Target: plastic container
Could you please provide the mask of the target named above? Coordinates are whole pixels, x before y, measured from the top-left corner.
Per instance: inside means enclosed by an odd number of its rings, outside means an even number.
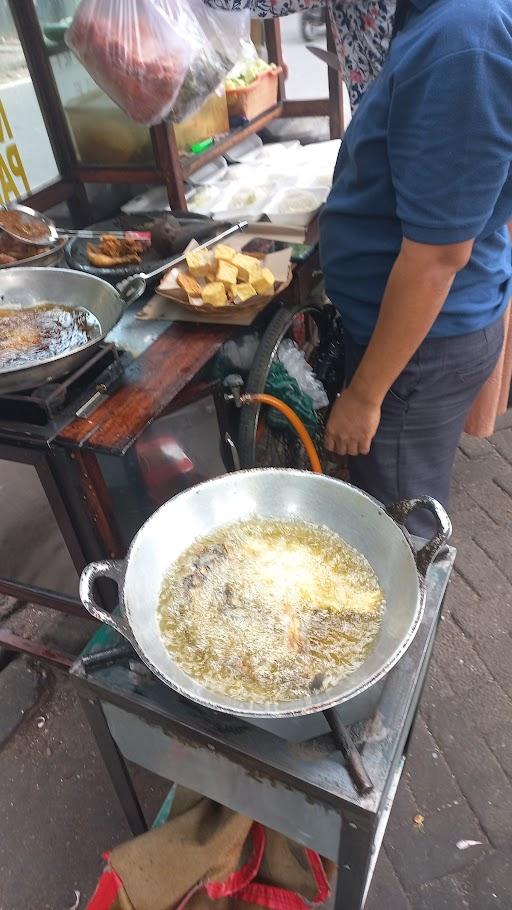
[[[166,187],[154,187],[147,191],[134,197],[120,208],[126,214],[135,214],[147,212],[171,211]]]
[[[188,211],[198,214],[210,215],[217,204],[222,191],[220,185],[214,185],[210,186],[204,186],[198,187],[191,192],[186,194]]]
[[[259,74],[250,85],[226,90],[228,109],[230,118],[241,117],[250,121],[277,104],[278,92],[278,79],[283,70],[280,66]]]
[[[195,186],[202,186],[220,182],[224,177],[228,167],[227,162],[224,157],[219,156],[187,178],[187,182]]]
[[[251,187],[265,185],[273,185],[288,186],[297,183],[297,174],[277,167],[269,167],[266,163],[260,166],[255,163],[247,164],[234,164],[228,168],[225,179],[226,182],[236,182],[243,186]]]
[[[260,150],[263,144],[262,140],[257,133],[253,133],[225,153],[225,156],[229,163],[234,163],[243,162],[247,156]]]
[[[228,189],[227,184],[223,184],[227,191],[212,211],[213,217],[217,220],[245,219],[250,221],[254,221],[261,217],[269,200],[276,192],[276,185],[249,186],[238,184],[234,185],[232,191]]]
[[[310,188],[288,187],[280,190],[267,204],[263,211],[273,223],[292,226],[299,226],[304,227],[308,225],[327,198],[328,188]],[[290,203],[297,199],[303,193],[305,198],[305,206],[299,210],[288,211]]]

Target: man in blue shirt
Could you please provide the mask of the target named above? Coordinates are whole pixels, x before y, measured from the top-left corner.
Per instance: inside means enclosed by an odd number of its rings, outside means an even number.
[[[343,141],[332,190],[321,221],[321,251],[328,295],[342,313],[347,335],[348,384],[333,408],[326,432],[326,446],[337,453],[350,455],[352,481],[384,502],[428,493],[447,503],[455,452],[469,407],[497,362],[503,339],[502,316],[509,301],[512,261],[506,222],[512,218],[512,3],[508,0],[408,0],[399,4],[397,14],[404,24],[394,39],[380,75],[364,97]],[[411,530],[427,534],[431,529],[426,513],[418,518]]]

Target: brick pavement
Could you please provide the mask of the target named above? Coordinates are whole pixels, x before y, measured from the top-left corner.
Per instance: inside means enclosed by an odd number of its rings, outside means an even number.
[[[512,412],[507,412],[491,441],[464,437],[457,458],[451,514],[458,557],[411,746],[408,762],[397,796],[367,910],[508,910],[512,905],[512,435]],[[422,831],[414,821],[416,815],[424,816]],[[460,841],[476,841],[469,847]]]
[[[511,910],[512,878],[512,415],[510,411],[491,441],[464,438],[457,460],[451,512],[459,554],[450,588],[406,768],[397,796],[366,910]],[[55,684],[0,751],[0,813],[9,836],[0,839],[0,910],[55,910],[72,905],[75,889],[80,891],[83,908],[97,878],[101,853],[128,837],[125,821],[70,685],[58,677]],[[153,776],[138,774],[138,787],[144,802],[154,810],[164,790]],[[70,641],[70,628],[62,617],[49,638],[72,651],[78,643]],[[48,611],[34,611],[30,622],[42,622]],[[53,836],[38,838],[34,832],[51,830]],[[413,821],[420,815],[425,819],[420,827]],[[30,628],[17,630],[30,635]]]

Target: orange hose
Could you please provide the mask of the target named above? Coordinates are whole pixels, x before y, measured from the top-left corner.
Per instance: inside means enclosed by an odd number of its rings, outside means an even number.
[[[303,423],[291,408],[286,404],[277,398],[265,393],[257,393],[253,394],[242,394],[242,403],[256,403],[265,404],[275,408],[281,412],[288,420],[298,435],[303,444],[311,464],[311,468],[314,473],[322,474],[323,472],[320,460],[310,435]]]

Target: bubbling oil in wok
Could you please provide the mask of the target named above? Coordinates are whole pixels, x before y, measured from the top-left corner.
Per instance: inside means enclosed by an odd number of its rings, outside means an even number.
[[[79,347],[96,338],[100,338],[102,333],[100,323],[94,315],[84,308],[47,302],[24,308],[5,305],[0,300],[0,369],[5,369],[35,364],[48,358],[60,355]]]
[[[162,640],[180,668],[210,689],[249,702],[278,702],[301,698],[323,690],[363,664],[377,636],[385,605],[384,596],[375,573],[365,558],[329,529],[302,521],[253,519],[225,527],[194,543],[176,560],[164,581],[161,591],[158,616]]]

